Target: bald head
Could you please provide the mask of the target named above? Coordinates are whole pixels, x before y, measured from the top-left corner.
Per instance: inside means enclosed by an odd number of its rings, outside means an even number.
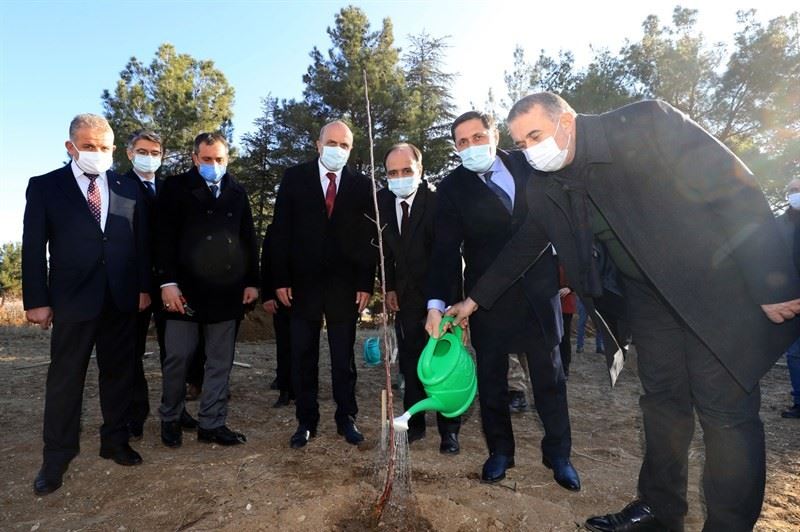
[[[320,160],[327,169],[337,173],[347,162],[353,142],[353,136],[349,127],[342,120],[337,120],[324,125],[320,132],[320,137],[316,142],[317,150],[320,156]]]

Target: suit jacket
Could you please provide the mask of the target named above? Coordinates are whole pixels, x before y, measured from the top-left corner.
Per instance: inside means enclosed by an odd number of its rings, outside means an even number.
[[[396,197],[387,187],[378,192],[378,202],[381,220],[385,228],[383,232],[384,250],[384,268],[386,276],[386,290],[397,292],[401,312],[426,313],[425,285],[427,278],[434,238],[434,227],[437,196],[424,180],[419,186],[415,195],[410,213],[407,231],[401,235],[397,224]],[[452,294],[448,300],[456,295]]]
[[[123,312],[135,312],[138,308],[138,293],[150,291],[150,252],[147,237],[147,222],[143,200],[135,184],[111,171],[106,172],[109,201],[105,230],[94,220],[69,164],[59,169],[30,179],[26,194],[27,201],[24,218],[22,265],[24,305],[26,309],[48,306],[52,307],[55,321],[78,322],[96,318],[102,310],[107,290],[111,293],[116,306]],[[47,256],[49,248],[49,272]]]
[[[428,299],[439,299],[452,302],[449,298],[452,293],[462,294],[462,287],[453,285],[461,278],[461,256],[465,261],[463,292],[469,293],[525,219],[528,208],[524,190],[532,171],[527,164],[499,150],[498,155],[513,177],[516,186],[514,211],[510,215],[501,202],[476,173],[459,166],[441,182],[437,190],[438,203],[435,238],[427,287]],[[548,349],[558,344],[561,337],[561,311],[558,295],[558,277],[557,262],[550,251],[529,270],[519,274],[511,286],[507,285],[490,310],[480,308],[471,320],[472,340],[476,349],[489,348],[515,352],[526,351],[528,342],[543,338]]]
[[[257,241],[248,197],[245,189],[226,172],[221,181],[221,195],[217,198],[213,197],[208,186],[196,169],[192,168],[189,172],[166,179],[157,201],[158,225],[156,261],[160,284],[176,282],[189,305],[195,312],[194,318],[174,313],[169,314],[170,319],[184,319],[206,323],[211,323],[243,318],[244,311],[242,300],[244,287],[259,287]]]
[[[151,251],[155,251],[156,245],[155,238],[158,231],[156,206],[157,202],[156,197],[152,197],[137,174],[131,169],[124,176],[135,182],[140,191],[140,197],[142,197],[148,223],[148,240]],[[155,264],[152,264],[151,273],[151,289],[150,294],[152,302],[153,310],[159,310],[161,305],[159,280],[157,274]],[[157,195],[163,190],[163,179],[155,178],[154,183]]]
[[[275,288],[291,287],[293,293],[292,312],[306,320],[321,320],[323,313],[329,322],[345,321],[356,318],[355,296],[357,291],[372,292],[374,288],[375,256],[372,241],[375,233],[371,185],[369,180],[345,167],[342,172],[331,218],[327,217],[317,159],[286,169],[277,194],[272,231],[272,264]]]
[[[587,145],[584,176],[588,194],[642,272],[669,305],[718,358],[745,389],[750,390],[798,335],[798,319],[776,325],[767,319],[759,305],[790,300],[800,296],[800,281],[767,203],[750,171],[733,153],[679,111],[660,101],[639,102],[602,115],[579,115],[579,132],[586,136]],[[527,190],[532,215],[470,294],[480,305],[492,305],[518,272],[529,266],[544,233],[554,242],[569,279],[581,278],[574,236],[575,221],[571,219],[569,204],[561,186],[550,177],[542,177],[547,186]]]

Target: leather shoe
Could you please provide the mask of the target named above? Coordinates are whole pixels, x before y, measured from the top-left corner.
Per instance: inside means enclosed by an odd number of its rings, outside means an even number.
[[[312,429],[305,426],[301,424],[296,431],[292,436],[290,440],[290,447],[296,449],[304,447],[308,442],[310,438],[316,436],[316,429]]]
[[[608,514],[604,516],[598,516],[587,519],[585,525],[588,530],[595,532],[669,532],[669,529],[660,523],[649,506],[640,500],[636,500],[626,506],[621,512],[613,514]]]
[[[492,454],[483,465],[481,481],[485,483],[495,483],[505,478],[506,470],[514,467],[514,458],[500,454]]]
[[[353,420],[348,420],[348,421],[338,425],[337,429],[337,433],[344,436],[346,441],[351,444],[356,445],[364,441],[364,436],[358,429]]]
[[[198,423],[196,419],[191,416],[185,408],[184,408],[181,414],[179,422],[180,422],[180,427],[184,429],[195,429],[198,427]]]
[[[425,437],[426,433],[425,429],[412,429],[414,428],[408,430],[407,435],[407,439],[409,444],[422,439]]]
[[[126,443],[115,447],[105,448],[101,446],[100,453],[99,453],[102,458],[111,459],[117,464],[125,466],[134,466],[142,463],[142,457]]]
[[[786,410],[781,413],[781,418],[791,419],[795,419],[800,418],[800,405],[796,404],[791,408]]]
[[[274,404],[273,403],[273,408],[279,408],[290,404],[290,396],[288,392],[289,391],[281,390],[278,398]]]
[[[524,392],[518,391],[511,391],[510,394],[509,409],[510,407],[511,412],[516,413],[524,412],[528,406],[526,398]]]
[[[198,426],[197,433],[197,438],[199,442],[212,443],[217,443],[221,445],[228,446],[246,443],[246,438],[244,434],[230,430],[227,426],[223,425],[212,429],[204,429]]]
[[[579,491],[581,487],[578,473],[567,458],[555,458],[551,459],[543,457],[543,465],[553,471],[553,476],[557,483],[566,489],[573,491]]]
[[[182,446],[182,434],[181,423],[178,421],[161,421],[161,439],[165,446],[172,448],[176,448]]]
[[[66,465],[55,465],[44,463],[36,476],[33,487],[35,495],[42,496],[51,493],[57,490],[62,486],[63,480],[63,475],[67,468]]]
[[[447,433],[442,436],[440,446],[440,454],[449,454],[454,455],[460,453],[460,446],[458,441],[458,437],[457,433]]]

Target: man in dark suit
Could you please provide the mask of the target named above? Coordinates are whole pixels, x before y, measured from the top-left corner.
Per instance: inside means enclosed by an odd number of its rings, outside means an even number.
[[[135,184],[111,172],[114,135],[107,121],[98,115],[82,114],[72,120],[69,131],[70,138],[65,145],[73,161],[61,169],[30,179],[24,221],[22,268],[24,305],[27,319],[45,329],[54,324],[45,398],[43,464],[34,483],[34,491],[39,496],[58,490],[69,463],[79,452],[80,415],[84,382],[92,349],[96,347],[102,415],[100,456],[124,465],[138,465],[142,459],[128,444],[127,416],[132,394],[134,370],[134,332],[136,312],[149,306],[149,254],[144,206]]]
[[[299,427],[289,442],[292,448],[302,448],[316,432],[319,419],[318,394],[319,339],[323,316],[327,325],[334,399],[337,405],[335,416],[338,432],[348,443],[357,444],[364,439],[354,423],[357,412],[354,349],[357,316],[365,307],[374,286],[375,254],[370,242],[374,232],[371,184],[365,177],[350,170],[346,165],[352,145],[353,136],[348,126],[339,120],[323,126],[317,144],[318,158],[286,170],[277,195],[273,225],[272,267],[278,300],[286,307],[291,307],[291,370]]]
[[[571,436],[564,375],[557,348],[562,334],[557,261],[550,247],[542,250],[543,258],[511,287],[491,310],[482,310],[471,320],[472,342],[477,354],[478,385],[482,424],[490,456],[483,466],[482,481],[492,483],[503,479],[507,469],[514,466],[514,440],[510,415],[507,374],[509,353],[526,353],[536,407],[545,429],[541,445],[544,466],[553,469],[555,478],[561,486],[571,490],[580,490],[579,477],[570,462]],[[465,265],[463,289],[467,294],[524,220],[528,209],[523,192],[531,170],[525,163],[496,148],[499,136],[491,116],[471,110],[457,118],[450,129],[463,164],[446,177],[438,188],[436,227],[428,286],[429,312],[426,328],[431,335],[438,336],[442,313],[451,294],[461,292],[461,287],[456,285],[461,277],[462,251]]]
[[[429,268],[434,238],[434,218],[436,210],[436,194],[422,178],[423,171],[421,151],[409,142],[393,145],[383,158],[387,179],[387,187],[378,192],[378,204],[383,226],[384,258],[388,309],[395,312],[395,326],[398,345],[398,360],[405,384],[403,403],[406,410],[427,396],[417,373],[418,360],[428,340],[425,325],[427,308],[424,290]],[[460,450],[457,436],[460,426],[460,416],[448,419],[437,412],[437,423],[441,439],[440,452],[444,454],[457,454]],[[409,421],[408,442],[412,442],[425,437],[425,412],[414,415]]]
[[[644,101],[601,115],[577,115],[563,99],[549,92],[527,96],[515,104],[508,117],[510,133],[533,167],[547,174],[542,187],[528,189],[529,219],[469,294],[469,299],[450,310],[461,318],[477,307],[492,308],[506,287],[535,260],[538,246],[549,239],[556,247],[569,277],[583,294],[597,296],[602,292],[599,273],[591,259],[592,237],[602,240],[620,275],[638,360],[646,449],[639,479],[639,498],[619,513],[589,518],[587,528],[597,531],[682,530],[687,507],[686,494],[689,447],[694,429],[694,411],[699,415],[707,451],[703,479],[707,516],[704,530],[750,531],[760,514],[765,482],[765,450],[758,381],[797,336],[797,320],[788,321],[800,311],[800,283],[769,207],[751,173],[730,151],[682,113],[662,101]]]
[[[150,411],[147,381],[145,377],[143,360],[146,347],[147,335],[152,317],[155,324],[162,366],[166,350],[164,343],[164,335],[166,319],[161,303],[159,282],[153,270],[150,296],[152,304],[146,309],[138,313],[136,323],[136,360],[134,390],[128,424],[131,438],[137,439],[142,437],[144,423]],[[156,172],[161,165],[162,155],[161,137],[154,132],[143,130],[132,135],[127,146],[127,155],[133,167],[125,176],[137,184],[144,199],[147,210],[151,249],[153,249],[158,228],[156,217],[156,200],[164,181],[156,178]],[[184,428],[196,429],[197,423],[184,409],[181,418],[181,423]]]
[[[262,286],[261,290],[262,306],[267,313],[273,316],[273,326],[275,334],[276,352],[276,376],[274,382],[279,392],[279,397],[273,405],[274,408],[287,406],[294,397],[291,379],[291,345],[290,322],[290,308],[283,306],[277,299],[275,292],[270,253],[272,224],[268,224],[262,246],[261,265],[261,272]]]
[[[227,171],[228,145],[224,135],[217,133],[202,133],[195,138],[192,158],[194,165],[190,171],[166,180],[158,200],[159,231],[157,237],[156,263],[161,284],[161,299],[168,314],[165,335],[166,355],[163,367],[163,391],[160,409],[162,442],[170,448],[182,445],[181,414],[184,409],[186,371],[191,357],[195,354],[201,333],[204,340],[206,362],[198,416],[197,441],[231,445],[244,443],[246,439],[243,434],[230,430],[226,425],[230,373],[233,363],[237,324],[243,317],[245,306],[258,298],[258,252],[253,221],[247,193]]]

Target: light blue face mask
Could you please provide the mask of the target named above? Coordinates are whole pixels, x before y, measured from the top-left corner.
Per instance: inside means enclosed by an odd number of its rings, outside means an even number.
[[[415,192],[421,181],[421,177],[415,176],[405,177],[388,178],[387,181],[388,187],[390,191],[400,198],[406,198]]]
[[[489,170],[493,164],[496,156],[492,152],[492,146],[488,144],[471,146],[459,152],[460,157],[463,165],[467,169],[480,174]]]
[[[135,169],[143,173],[154,173],[161,166],[161,158],[148,155],[136,154],[132,162]]]
[[[219,182],[224,175],[225,175],[227,167],[224,165],[219,165],[215,163],[211,164],[204,163],[199,166],[198,170],[200,174],[206,182],[213,183]]]
[[[350,152],[349,151],[337,146],[323,146],[322,154],[320,156],[322,164],[329,170],[336,173],[344,167],[349,157]]]

